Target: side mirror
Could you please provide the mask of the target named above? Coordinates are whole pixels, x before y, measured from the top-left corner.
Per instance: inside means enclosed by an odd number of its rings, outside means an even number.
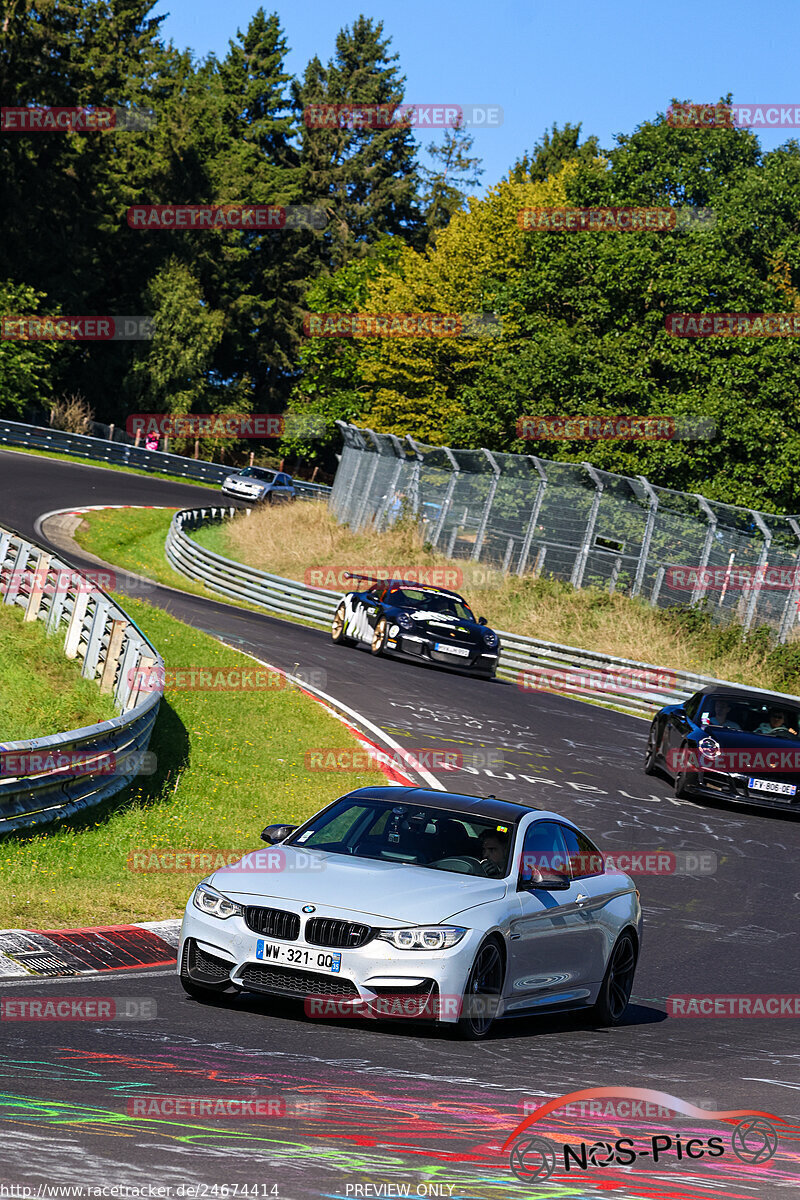
[[[571,881],[566,878],[546,880],[540,871],[534,867],[530,877],[524,877],[520,875],[517,886],[517,891],[528,891],[539,889],[551,891],[560,890],[568,890],[571,885]]]
[[[485,626],[489,623],[488,622],[486,618],[482,616],[480,616],[477,623],[480,625]]]
[[[261,834],[261,839],[269,844],[275,844],[283,841],[299,827],[286,824],[271,824],[266,827]]]

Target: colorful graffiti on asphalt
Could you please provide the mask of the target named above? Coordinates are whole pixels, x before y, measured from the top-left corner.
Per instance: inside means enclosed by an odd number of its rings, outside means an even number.
[[[363,1069],[345,1069],[296,1055],[201,1046],[149,1045],[139,1032],[136,1054],[114,1049],[63,1049],[50,1060],[4,1060],[0,1074],[58,1084],[62,1099],[54,1100],[9,1093],[0,1096],[0,1114],[5,1124],[124,1138],[145,1136],[196,1162],[199,1155],[246,1152],[250,1158],[261,1155],[290,1172],[313,1171],[324,1197],[344,1197],[339,1180],[453,1185],[452,1200],[477,1195],[492,1200],[511,1195],[575,1200],[612,1193],[621,1199],[647,1196],[648,1200],[695,1200],[710,1194],[732,1200],[795,1186],[800,1175],[799,1143],[783,1140],[774,1158],[760,1166],[743,1163],[731,1155],[681,1170],[678,1165],[604,1169],[524,1184],[511,1173],[505,1142],[520,1129],[523,1099],[544,1104],[553,1097],[513,1095],[450,1081],[400,1078],[379,1070],[373,1087]],[[145,1118],[126,1114],[124,1098],[134,1095],[257,1095],[279,1091],[325,1100],[325,1117],[213,1122]],[[536,1125],[545,1137],[568,1145],[629,1136],[648,1137],[671,1127],[665,1120],[578,1119],[552,1110]],[[700,1118],[681,1122],[680,1131],[684,1139],[719,1133],[719,1123]],[[64,1098],[75,1087],[75,1099]]]

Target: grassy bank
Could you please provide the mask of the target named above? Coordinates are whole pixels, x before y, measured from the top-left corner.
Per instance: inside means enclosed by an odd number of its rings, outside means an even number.
[[[299,822],[347,789],[385,781],[380,772],[306,772],[305,750],[322,747],[354,747],[356,741],[343,725],[297,689],[275,688],[206,691],[171,688],[165,695],[150,747],[157,757],[158,770],[101,808],[39,834],[8,836],[0,842],[0,866],[5,884],[0,897],[0,927],[40,928],[167,918],[180,914],[192,885],[205,871],[143,873],[129,869],[129,855],[145,851],[258,849],[260,830],[270,821]],[[146,603],[124,598],[124,607],[163,654],[168,671],[210,669],[216,672],[256,668],[258,664]]]
[[[425,548],[415,526],[401,523],[385,534],[355,533],[334,521],[324,503],[305,502],[293,505],[263,508],[224,524],[204,528],[192,535],[199,543],[220,554],[292,579],[305,580],[310,567],[335,568],[339,571],[438,566],[459,571],[454,587],[463,591],[475,611],[496,628],[670,668],[691,671],[792,693],[800,689],[800,643],[773,647],[767,629],[759,629],[744,639],[738,626],[715,627],[701,610],[653,609],[646,602],[592,588],[576,590],[566,583],[547,578],[506,576],[478,563],[450,560]],[[86,527],[78,535],[79,543],[102,558],[167,582],[175,586],[211,594],[173,571],[164,559],[163,545],[169,523],[168,513],[111,510],[90,515]]]
[[[100,693],[97,683],[80,677],[81,660],[66,660],[63,651],[64,630],[49,639],[41,622],[24,623],[24,613],[21,607],[0,604],[0,743],[46,736],[102,721],[115,715],[112,698]]]

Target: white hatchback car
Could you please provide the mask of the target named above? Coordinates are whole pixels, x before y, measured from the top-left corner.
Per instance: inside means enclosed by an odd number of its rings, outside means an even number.
[[[577,827],[560,815],[501,800],[411,787],[375,787],[356,790],[339,799],[299,827],[269,825],[261,837],[272,846],[216,871],[196,886],[185,908],[177,968],[185,991],[199,999],[230,988],[305,1000],[310,1015],[433,1017],[468,1039],[486,1036],[495,1017],[529,1015],[549,1010],[588,1009],[599,1024],[618,1024],[628,1004],[643,933],[639,894],[629,876],[607,870],[601,853]]]

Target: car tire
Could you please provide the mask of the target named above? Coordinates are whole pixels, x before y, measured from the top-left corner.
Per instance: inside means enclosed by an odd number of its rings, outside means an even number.
[[[381,617],[375,626],[370,646],[371,653],[375,656],[383,655],[388,637],[388,622],[385,617]]]
[[[505,976],[505,957],[498,939],[488,938],[479,948],[469,974],[462,1001],[462,1014],[452,1029],[453,1035],[462,1040],[481,1040],[489,1034],[495,1020],[494,1002],[500,1000]],[[486,1012],[471,1012],[468,1007],[470,999],[481,997],[487,1001]]]
[[[335,645],[348,645],[352,644],[352,640],[344,633],[346,609],[343,602],[337,608],[333,618],[331,629],[331,639]]]
[[[620,936],[615,944],[610,957],[599,993],[592,1010],[593,1023],[605,1026],[614,1026],[620,1023],[627,1008],[631,994],[638,956],[636,942],[633,934],[626,929]]]
[[[658,731],[656,722],[653,722],[650,729],[643,768],[646,775],[652,776],[658,774],[657,757],[657,744],[658,740],[657,735]]]
[[[687,799],[693,796],[693,786],[696,779],[694,774],[685,770],[678,770],[675,775],[673,782],[674,794],[677,799]],[[681,751],[686,751],[688,748],[685,744],[681,747]]]

